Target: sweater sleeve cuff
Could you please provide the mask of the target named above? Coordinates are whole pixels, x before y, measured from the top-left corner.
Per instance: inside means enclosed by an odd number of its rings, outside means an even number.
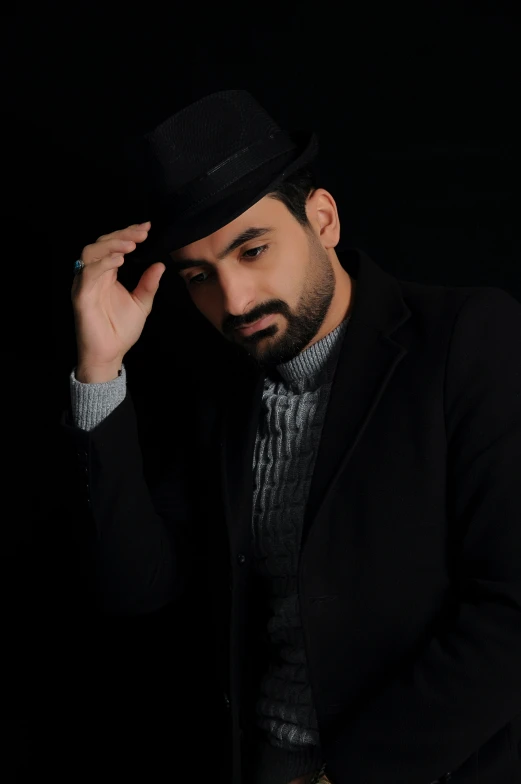
[[[86,431],[92,430],[99,424],[126,398],[126,371],[123,362],[117,379],[101,383],[82,383],[77,380],[75,375],[76,367],[71,371],[70,378],[71,410],[75,426]]]

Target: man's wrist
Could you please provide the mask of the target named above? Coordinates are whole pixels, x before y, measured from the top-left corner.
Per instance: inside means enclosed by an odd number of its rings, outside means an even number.
[[[109,381],[117,379],[121,372],[122,361],[108,366],[100,367],[84,365],[77,366],[75,373],[75,377],[78,382],[90,384],[93,383],[105,383]]]

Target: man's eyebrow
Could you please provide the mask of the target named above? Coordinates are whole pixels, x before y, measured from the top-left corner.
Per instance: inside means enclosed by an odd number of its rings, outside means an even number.
[[[249,227],[236,236],[224,249],[217,254],[217,259],[220,261],[235,250],[247,242],[258,238],[274,231],[274,227]],[[176,271],[180,271],[194,267],[203,266],[212,266],[211,262],[204,259],[192,260],[194,259],[173,258],[172,262]]]

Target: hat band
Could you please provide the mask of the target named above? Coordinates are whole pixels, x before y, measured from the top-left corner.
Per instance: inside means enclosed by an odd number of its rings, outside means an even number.
[[[197,207],[204,201],[213,197],[222,190],[249,174],[260,166],[269,162],[276,158],[296,149],[296,143],[283,131],[279,131],[235,153],[214,167],[196,180],[190,182],[174,193],[161,200],[160,212],[172,218],[172,212],[178,212],[182,208],[181,215]]]

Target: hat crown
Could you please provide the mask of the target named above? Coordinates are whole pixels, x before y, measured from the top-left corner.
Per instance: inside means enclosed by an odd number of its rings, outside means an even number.
[[[149,152],[160,168],[163,192],[173,192],[202,175],[237,152],[281,130],[267,112],[247,90],[224,90],[204,97],[171,116],[143,137]]]
[[[206,96],[178,111],[145,134],[128,136],[123,141],[123,175],[127,182],[128,205],[135,215],[134,221],[152,220],[153,235],[131,255],[137,264],[184,246],[212,233],[241,214],[298,168],[308,164],[317,155],[318,143],[315,133],[283,130],[247,90],[223,90]]]

